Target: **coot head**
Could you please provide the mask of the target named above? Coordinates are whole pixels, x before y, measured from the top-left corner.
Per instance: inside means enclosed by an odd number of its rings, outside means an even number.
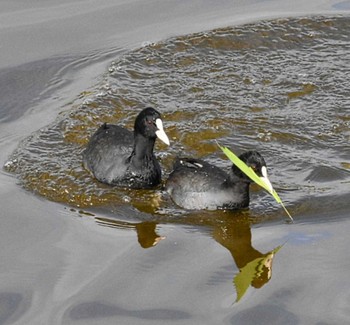
[[[164,131],[160,113],[153,108],[149,107],[142,110],[135,120],[134,129],[135,135],[140,134],[146,138],[158,138],[166,144],[169,145],[170,143],[169,139]]]
[[[255,151],[247,151],[240,155],[239,157],[242,161],[246,163],[247,166],[252,168],[254,171],[268,187],[272,190],[272,186],[268,178],[267,173],[267,166],[265,160],[261,154],[259,152]],[[248,181],[251,182],[250,178],[243,173],[236,165],[232,165],[232,173],[240,178],[244,178]]]

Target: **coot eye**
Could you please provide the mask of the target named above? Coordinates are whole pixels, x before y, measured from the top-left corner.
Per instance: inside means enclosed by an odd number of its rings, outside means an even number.
[[[155,119],[151,118],[146,120],[149,125],[154,124],[155,124]]]

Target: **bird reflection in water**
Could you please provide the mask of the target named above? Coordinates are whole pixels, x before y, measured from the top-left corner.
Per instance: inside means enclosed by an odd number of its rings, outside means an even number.
[[[236,302],[238,302],[244,295],[249,287],[251,286],[257,289],[262,287],[271,279],[272,273],[272,265],[275,254],[279,251],[282,246],[278,246],[272,250],[266,253],[262,253],[252,246],[252,237],[250,221],[248,217],[240,217],[234,216],[224,213],[217,220],[210,218],[205,220],[203,224],[212,227],[212,237],[230,252],[239,271],[234,277],[233,282],[235,286],[237,295]],[[166,237],[159,235],[156,230],[157,222],[149,221],[134,223],[112,219],[95,217],[95,219],[99,225],[122,229],[132,229],[136,230],[139,244],[144,248],[148,248],[153,247]]]
[[[160,241],[166,238],[166,237],[158,235],[156,230],[157,222],[148,221],[137,223],[133,223],[112,219],[102,218],[96,217],[95,220],[100,225],[109,227],[113,228],[126,229],[135,229],[137,233],[138,242],[142,248],[148,248],[156,246]]]
[[[236,303],[244,296],[250,285],[256,289],[260,288],[270,280],[272,275],[272,264],[275,254],[279,251],[282,246],[279,246],[272,250],[266,253],[262,253],[254,248],[252,245],[252,237],[249,219],[227,218],[223,223],[215,226],[213,230],[213,238],[224,247],[229,250],[240,272],[235,276],[233,281],[236,288],[237,294]]]

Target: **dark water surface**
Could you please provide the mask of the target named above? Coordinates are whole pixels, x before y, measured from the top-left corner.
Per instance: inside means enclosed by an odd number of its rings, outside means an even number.
[[[266,20],[217,29],[203,28],[203,16],[224,26],[228,13],[223,12],[228,3],[224,0],[220,10],[193,4],[194,19],[170,34],[184,35],[146,44],[133,50],[120,49],[107,37],[111,49],[91,51],[86,56],[79,54],[53,57],[0,71],[1,94],[4,99],[0,115],[3,164],[0,191],[3,209],[0,231],[0,324],[283,324],[344,324],[350,322],[348,276],[350,169],[350,118],[349,112],[350,16],[324,15]],[[157,143],[157,152],[166,176],[176,155],[185,154],[203,158],[226,169],[230,164],[218,150],[215,140],[230,147],[236,153],[256,148],[266,157],[272,182],[296,221],[287,225],[285,212],[273,199],[256,187],[252,188],[250,209],[234,212],[186,212],[176,207],[159,189],[152,191],[135,191],[111,188],[95,181],[81,166],[81,154],[90,135],[103,121],[119,123],[131,128],[136,115],[145,104],[153,105],[162,113],[166,131],[171,139],[170,148]],[[96,74],[96,67],[102,71],[97,86],[84,86],[84,73]],[[100,9],[110,11],[100,22],[104,33],[114,4],[104,0]],[[142,9],[133,2],[120,8],[130,16]],[[70,23],[60,18],[47,31],[47,38],[54,31],[61,31],[61,22]],[[79,6],[79,2],[65,3],[58,10],[71,16],[71,6]],[[191,34],[180,33],[181,28],[198,26],[203,32]],[[332,3],[331,8],[348,11],[350,2]],[[81,13],[91,18],[95,8],[85,6]],[[159,9],[165,20],[167,10],[173,6],[171,1]],[[136,24],[141,26],[151,15],[145,11]],[[301,5],[300,10],[315,12],[311,3]],[[186,21],[181,13],[183,6],[177,6],[174,15]],[[58,51],[58,44],[51,44],[45,51]],[[23,20],[13,32],[20,32],[27,21]],[[269,10],[268,1],[255,6]],[[64,99],[72,97],[73,101],[61,108]],[[141,33],[133,39],[150,40]],[[281,7],[282,16],[293,10]],[[42,20],[40,2],[37,19]],[[108,62],[107,68],[101,68],[101,62]],[[169,31],[175,22],[169,19]],[[69,88],[70,96],[61,91]],[[94,38],[99,34],[89,29]],[[236,11],[245,11],[242,4]]]

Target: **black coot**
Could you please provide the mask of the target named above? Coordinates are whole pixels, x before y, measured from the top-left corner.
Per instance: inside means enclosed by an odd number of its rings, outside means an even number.
[[[170,174],[165,187],[166,190],[177,205],[186,209],[206,209],[210,210],[223,209],[237,209],[244,208],[249,206],[249,185],[252,181],[245,175],[234,165],[232,167],[228,173],[217,167],[202,160],[189,158],[178,158],[174,164],[173,170]],[[240,158],[257,173],[270,188],[271,184],[268,179],[266,165],[264,158],[257,151],[249,151],[242,154]]]
[[[134,188],[150,188],[159,184],[161,180],[161,168],[153,152],[155,141],[157,137],[169,146],[169,139],[164,131],[160,113],[149,107],[140,112],[135,121],[134,128],[134,133],[118,125],[104,124],[93,134],[83,154],[83,161],[84,167],[90,171],[99,181],[110,185]]]

